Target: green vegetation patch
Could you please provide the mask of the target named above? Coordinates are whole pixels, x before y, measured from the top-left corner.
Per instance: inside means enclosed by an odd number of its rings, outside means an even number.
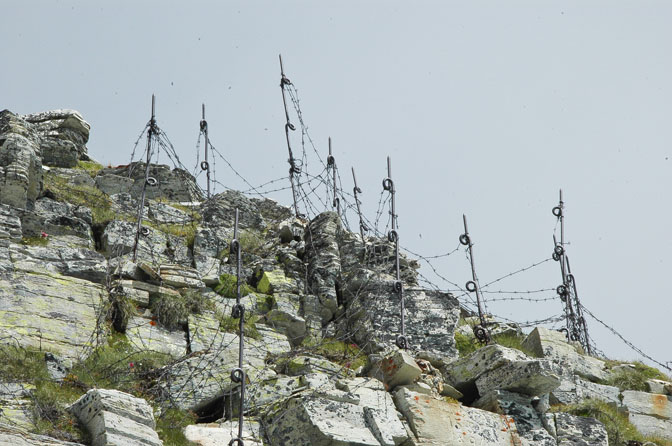
[[[196,423],[197,417],[195,413],[174,408],[170,408],[163,411],[157,419],[156,430],[165,446],[190,446],[195,444],[186,439],[183,431],[186,426]]]
[[[225,297],[230,298],[237,298],[237,278],[235,275],[227,274],[222,274],[219,278],[219,283],[213,288],[215,292]],[[255,291],[253,287],[250,286],[244,282],[241,282],[241,296],[245,296]]]
[[[48,245],[49,241],[49,239],[46,235],[45,237],[40,236],[37,236],[33,237],[23,237],[21,241],[22,244],[26,246],[44,246]]]
[[[610,369],[617,365],[628,364],[632,364],[635,368],[624,368],[612,373],[610,377],[603,383],[617,387],[622,391],[625,390],[648,391],[646,381],[650,379],[657,379],[666,381],[670,381],[670,378],[655,368],[637,361],[633,362],[607,361],[607,365]]]
[[[85,161],[79,160],[75,168],[77,169],[86,171],[91,177],[91,178],[95,178],[98,174],[104,167],[100,164],[96,162],[92,161]]]
[[[241,247],[241,251],[245,254],[251,254],[260,255],[264,254],[263,246],[265,242],[263,234],[257,231],[248,230],[244,230],[239,233],[238,237]]]
[[[57,201],[66,202],[75,205],[91,208],[93,223],[105,223],[113,220],[119,217],[112,208],[112,201],[106,194],[94,187],[85,185],[74,185],[69,182],[67,178],[62,177],[50,172],[46,172],[44,176],[44,190],[50,192]]]
[[[594,418],[603,423],[607,431],[609,446],[620,446],[632,440],[641,442],[645,442],[649,441],[654,443],[658,446],[672,446],[672,441],[656,437],[642,435],[628,420],[627,414],[618,410],[616,406],[605,402],[593,399],[587,399],[580,403],[572,405],[559,405],[551,407],[551,412],[566,412],[578,416]]]
[[[351,369],[355,370],[362,366],[365,366],[367,362],[367,356],[356,344],[345,342],[341,340],[330,338],[326,338],[321,340],[317,340],[313,338],[306,338],[301,345],[305,352],[325,357],[332,362]]]
[[[262,337],[255,324],[261,319],[261,316],[252,314],[248,311],[245,311],[244,316],[243,332],[244,336],[257,340],[261,340]],[[230,315],[222,314],[218,314],[217,316],[220,322],[220,327],[222,331],[230,333],[239,333],[239,325],[240,323],[238,318],[234,318]]]
[[[492,336],[492,343],[506,347],[516,349],[531,357],[536,357],[537,355],[532,351],[522,346],[525,336],[521,334],[503,333],[501,334]],[[459,353],[460,357],[466,357],[480,348],[484,346],[475,337],[458,332],[455,332],[455,345]]]

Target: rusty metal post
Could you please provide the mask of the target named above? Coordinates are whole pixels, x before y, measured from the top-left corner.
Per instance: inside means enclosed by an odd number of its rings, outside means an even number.
[[[472,280],[467,282],[465,286],[468,292],[473,292],[476,294],[477,306],[479,317],[479,324],[472,328],[476,338],[483,343],[488,343],[490,340],[490,335],[487,329],[487,322],[485,319],[485,313],[483,307],[480,286],[476,272],[473,249],[473,244],[468,231],[467,220],[466,215],[463,214],[464,233],[459,238],[460,243],[468,247],[469,257],[472,275]]]
[[[333,196],[332,207],[336,208],[336,210],[339,216],[341,215],[340,205],[340,201],[337,195],[337,175],[335,158],[332,153],[331,136],[328,139],[328,147],[329,153],[327,159],[327,169],[331,168],[333,176]]]
[[[146,194],[146,187],[151,184],[152,185],[156,185],[156,179],[149,177],[151,157],[152,153],[152,140],[156,131],[155,108],[155,96],[153,93],[152,98],[151,117],[149,122],[147,136],[146,159],[145,174],[141,194],[141,198],[139,206],[136,231],[134,239],[133,254],[132,260],[135,264],[137,261],[137,250],[140,236],[144,233],[142,224]]]
[[[289,155],[288,163],[290,164],[289,177],[292,191],[294,208],[296,217],[300,216],[298,209],[297,196],[294,179],[295,174],[300,173],[300,169],[297,168],[291,147],[289,135],[289,130],[295,131],[295,126],[290,121],[286,98],[285,86],[291,85],[291,81],[285,76],[284,71],[282,56],[279,55],[280,66],[281,70],[281,81],[280,86],[281,86],[283,102],[286,119],[285,129],[286,139]]]
[[[357,195],[362,193],[362,190],[358,187],[354,169],[354,167],[351,167],[354,185],[353,192],[355,199],[359,220],[360,233],[362,238],[362,242],[365,243],[365,232],[368,232],[369,228],[364,222],[361,210],[361,203]]]
[[[388,155],[387,160],[387,166],[388,176],[383,181],[383,189],[389,192],[391,197],[391,208],[390,212],[392,221],[391,224],[392,228],[388,234],[388,240],[394,243],[395,247],[395,263],[396,279],[394,284],[394,288],[398,295],[400,303],[400,316],[401,320],[400,333],[396,339],[396,345],[401,349],[407,349],[409,342],[406,336],[405,321],[405,305],[403,291],[403,284],[401,280],[400,273],[399,242],[399,236],[397,230],[397,217],[395,203],[395,196],[396,190],[392,178],[390,157]]]
[[[211,174],[208,157],[209,152],[208,151],[209,142],[208,133],[208,126],[207,122],[205,118],[205,104],[202,104],[202,119],[200,122],[200,129],[204,136],[205,141],[204,152],[204,161],[200,165],[201,169],[206,171],[207,191],[207,198],[209,199],[211,195],[211,191],[210,186],[211,181],[210,174]]]
[[[244,402],[247,376],[243,368],[244,354],[244,333],[245,309],[241,302],[241,288],[240,284],[241,278],[241,265],[242,261],[241,246],[238,237],[239,210],[237,207],[235,212],[234,237],[230,245],[230,252],[235,255],[236,259],[237,282],[236,291],[236,303],[232,309],[232,317],[239,320],[239,344],[238,367],[231,371],[231,381],[240,385],[240,392],[238,428],[238,437],[231,439],[228,445],[244,446],[242,438],[243,434],[244,408]]]

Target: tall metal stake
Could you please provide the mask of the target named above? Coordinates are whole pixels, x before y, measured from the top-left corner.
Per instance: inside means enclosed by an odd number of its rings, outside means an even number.
[[[405,305],[403,291],[403,286],[400,275],[399,242],[399,236],[397,230],[397,217],[395,206],[395,188],[391,172],[391,161],[388,155],[387,162],[388,177],[383,180],[383,189],[390,192],[391,200],[391,208],[390,212],[392,221],[391,224],[392,228],[388,234],[388,240],[395,244],[395,260],[396,280],[394,284],[394,288],[399,297],[400,305],[400,309],[401,325],[400,329],[401,333],[396,337],[396,345],[401,349],[407,349],[409,343],[406,336],[405,323]]]
[[[358,187],[355,175],[354,167],[352,167],[352,173],[354,185],[353,192],[355,199],[357,210],[359,217],[359,221],[360,233],[362,237],[362,242],[365,243],[365,232],[368,232],[369,230],[368,226],[364,223],[360,205],[362,205],[357,195],[362,193],[362,190]]]
[[[559,204],[552,209],[553,215],[557,217],[560,223],[560,242],[558,243],[555,235],[553,238],[554,244],[553,259],[560,262],[560,266],[562,277],[562,284],[557,287],[556,291],[565,305],[566,329],[568,340],[577,341],[582,345],[586,352],[590,354],[592,350],[590,344],[586,322],[583,316],[576,286],[575,279],[571,271],[568,258],[566,252],[564,234],[564,204],[562,191],[560,188],[559,195]]]
[[[476,338],[483,343],[488,343],[490,340],[490,335],[486,327],[487,323],[483,307],[480,286],[476,272],[473,251],[473,245],[468,231],[466,215],[463,214],[464,232],[459,238],[460,243],[468,247],[469,257],[472,274],[472,280],[467,282],[465,287],[468,291],[476,294],[478,312],[479,314],[479,325],[473,326],[473,331]]]
[[[332,153],[331,137],[329,137],[328,142],[329,154],[327,158],[327,169],[331,168],[333,173],[333,196],[332,207],[336,208],[336,210],[339,216],[341,215],[340,206],[340,201],[337,195],[337,185],[336,181],[337,179],[337,175],[335,159]]]
[[[289,130],[295,131],[295,126],[290,121],[286,98],[285,86],[291,85],[291,81],[285,76],[284,71],[282,56],[279,55],[281,74],[281,81],[280,86],[281,86],[283,102],[286,119],[285,129],[286,139],[289,155],[288,163],[290,164],[289,175],[293,197],[294,208],[296,217],[301,217],[298,209],[296,189],[294,182],[294,175],[300,173],[300,169],[296,165],[296,164],[291,147],[289,135]]]
[[[149,230],[142,227],[143,213],[146,194],[146,188],[148,185],[153,186],[157,184],[157,179],[149,177],[151,156],[152,156],[152,140],[157,130],[155,116],[155,96],[153,93],[152,98],[152,103],[151,118],[149,122],[147,135],[146,162],[144,180],[141,192],[141,198],[139,206],[137,221],[137,226],[134,240],[133,255],[133,262],[136,263],[137,259],[137,250],[140,236],[149,234]]]
[[[230,245],[230,253],[236,256],[237,270],[236,303],[232,309],[232,317],[239,320],[239,350],[238,367],[232,370],[231,375],[232,382],[240,384],[239,420],[238,421],[238,437],[231,439],[228,445],[245,446],[242,439],[243,433],[243,422],[244,402],[246,382],[246,374],[243,369],[244,349],[244,318],[245,309],[241,302],[241,288],[240,284],[241,274],[241,247],[238,236],[239,209],[236,208],[235,216],[234,237]]]
[[[211,184],[210,175],[210,168],[208,158],[208,147],[209,143],[208,134],[208,125],[205,119],[205,104],[202,104],[202,119],[200,122],[200,130],[204,135],[205,144],[204,147],[204,160],[199,164],[202,170],[206,171],[207,189],[207,198],[209,199],[211,195],[210,182]]]

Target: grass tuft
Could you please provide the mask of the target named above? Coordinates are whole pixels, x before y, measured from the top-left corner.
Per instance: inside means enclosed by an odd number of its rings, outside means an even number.
[[[237,278],[235,275],[227,274],[222,274],[219,278],[219,283],[214,287],[214,291],[219,294],[225,297],[230,298],[237,298]],[[245,296],[255,291],[254,288],[243,282],[241,284],[241,296]]]
[[[91,177],[91,178],[95,178],[102,169],[104,168],[103,165],[93,161],[85,161],[79,160],[75,168],[77,169],[86,171]]]

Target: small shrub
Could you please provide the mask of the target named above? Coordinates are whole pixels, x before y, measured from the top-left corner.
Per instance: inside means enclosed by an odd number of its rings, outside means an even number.
[[[117,292],[110,292],[110,302],[107,319],[111,321],[114,329],[119,333],[125,333],[129,319],[136,314],[136,308],[132,301],[125,294]]]
[[[219,283],[214,287],[214,291],[219,294],[225,297],[230,298],[237,298],[237,277],[233,275],[229,274],[222,274],[219,278]],[[245,296],[255,291],[254,289],[243,281],[241,281],[241,296]]]
[[[182,296],[185,300],[186,305],[188,309],[191,313],[195,313],[199,314],[206,310],[215,311],[215,305],[213,301],[208,300],[204,294],[198,290],[192,289],[186,289],[181,292]]]
[[[169,330],[174,330],[180,328],[187,320],[190,313],[190,306],[186,299],[182,296],[162,296],[161,298],[155,299],[151,302],[150,308],[156,320]]]
[[[244,230],[239,233],[238,238],[243,253],[250,254],[261,255],[264,253],[263,246],[265,242],[263,235],[261,233],[248,230]]]
[[[83,391],[64,384],[60,384],[47,381],[40,381],[31,396],[33,403],[33,422],[37,433],[50,436],[62,440],[72,442],[88,442],[88,436],[79,426],[76,419],[65,408],[72,404],[82,395]]]
[[[0,347],[0,376],[4,382],[21,382],[32,383],[41,380],[45,380],[49,379],[43,352],[12,345],[5,345]]]
[[[156,430],[160,438],[163,442],[165,446],[189,446],[195,444],[188,441],[183,431],[186,426],[196,423],[197,417],[195,413],[174,408],[170,408],[163,411],[161,415],[157,419]]]

